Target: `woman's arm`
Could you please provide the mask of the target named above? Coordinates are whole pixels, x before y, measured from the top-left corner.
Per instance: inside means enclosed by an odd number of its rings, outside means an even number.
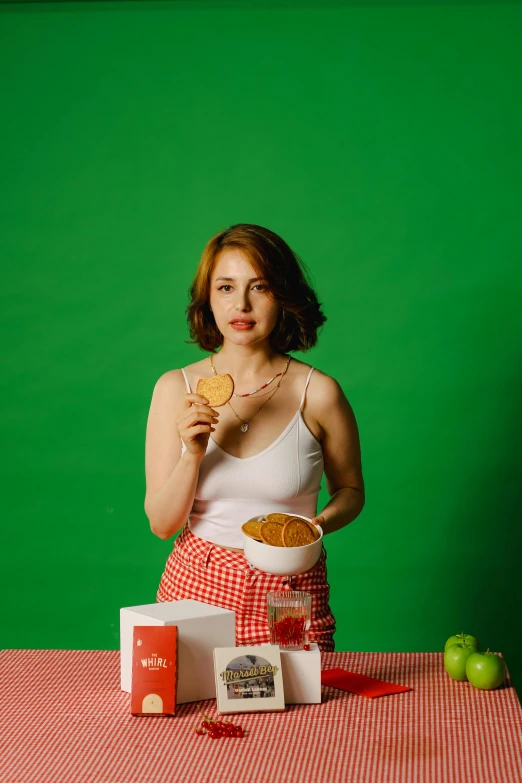
[[[154,388],[147,424],[145,469],[146,467],[146,487],[145,510],[152,532],[162,539],[167,539],[176,533],[186,522],[193,504],[198,481],[200,464],[205,452],[208,435],[199,435],[202,440],[198,453],[188,450],[181,455],[182,442],[177,425],[182,416],[197,432],[210,431],[209,421],[212,417],[203,413],[208,407],[200,404],[198,413],[192,403],[205,399],[196,394],[187,394],[180,370],[174,370],[161,375]]]
[[[358,429],[354,413],[339,384],[331,377],[321,374],[314,396],[314,414],[322,430],[321,442],[323,451],[325,473],[327,486],[331,499],[320,513],[313,521],[321,526],[325,534],[336,531],[352,522],[362,511],[365,501],[364,483],[362,473],[360,443]]]

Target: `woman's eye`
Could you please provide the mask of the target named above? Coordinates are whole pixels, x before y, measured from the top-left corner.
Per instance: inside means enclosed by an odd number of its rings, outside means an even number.
[[[224,284],[217,288],[220,291],[224,290],[226,293],[232,287],[228,284]],[[267,290],[267,287],[268,288],[266,284],[257,284],[252,288],[260,290]]]

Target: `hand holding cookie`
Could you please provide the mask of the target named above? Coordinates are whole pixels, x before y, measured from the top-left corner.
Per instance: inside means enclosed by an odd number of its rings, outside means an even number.
[[[210,435],[215,429],[214,425],[218,422],[219,413],[210,406],[208,399],[199,394],[187,393],[184,398],[185,409],[176,421],[179,434],[185,445],[188,452],[196,456],[203,456],[206,451]]]
[[[195,456],[203,456],[206,451],[211,432],[216,431],[213,425],[217,424],[219,413],[213,408],[223,406],[231,398],[234,387],[233,381],[230,375],[217,375],[213,377],[200,379],[197,384],[196,393],[186,393],[185,398],[185,410],[177,420],[178,431],[188,451]]]

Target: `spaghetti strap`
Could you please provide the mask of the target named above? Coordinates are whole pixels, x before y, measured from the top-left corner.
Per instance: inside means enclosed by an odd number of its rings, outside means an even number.
[[[307,377],[301,401],[299,408],[299,411],[301,411],[305,400],[306,391],[308,386],[311,375],[314,369],[315,368],[311,367]]]
[[[187,375],[184,368],[181,368],[181,370],[185,379],[186,385],[189,394],[190,392],[191,394],[191,390]]]

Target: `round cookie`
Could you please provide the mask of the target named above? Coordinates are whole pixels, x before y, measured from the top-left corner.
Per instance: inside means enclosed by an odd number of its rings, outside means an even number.
[[[266,522],[273,522],[277,525],[284,525],[288,520],[292,518],[292,514],[281,514],[279,512],[275,512],[266,515]]]
[[[269,545],[283,547],[284,545],[282,536],[283,526],[274,522],[265,521],[267,522],[262,523],[260,530],[260,537],[263,542]]]
[[[269,513],[266,518],[266,522],[272,522],[276,524],[283,525],[292,517],[292,515],[278,512]]]
[[[210,407],[219,407],[224,405],[231,399],[234,389],[233,378],[228,374],[223,375],[216,375],[209,378],[202,378],[197,382],[196,393],[208,399]]]
[[[242,529],[245,534],[249,537],[261,542],[260,529],[263,523],[260,521],[254,521],[250,520],[242,525]]]
[[[314,527],[306,521],[295,517],[288,520],[284,526],[282,532],[283,545],[287,547],[304,546],[313,543],[319,536],[318,532],[312,528]]]

